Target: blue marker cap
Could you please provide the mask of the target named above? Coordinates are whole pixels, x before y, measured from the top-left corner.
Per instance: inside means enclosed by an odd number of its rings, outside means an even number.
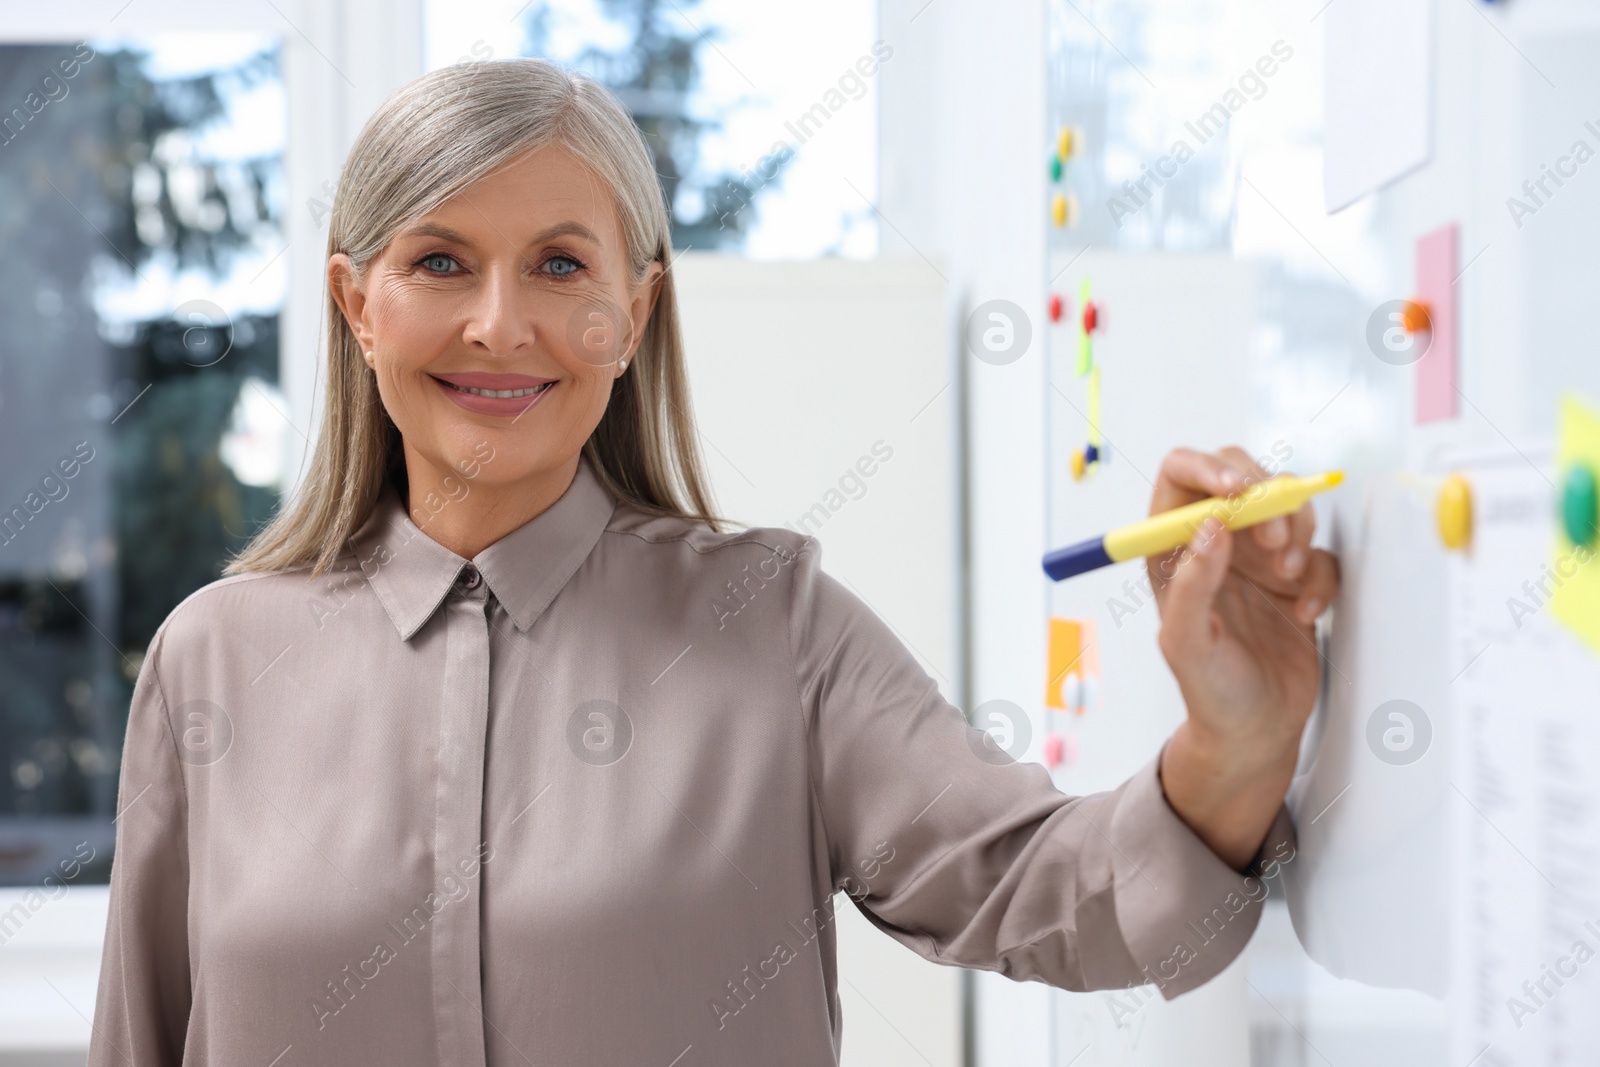
[[[1043,558],[1043,569],[1052,580],[1059,581],[1101,567],[1110,565],[1113,561],[1105,550],[1103,537],[1097,537],[1050,552]]]

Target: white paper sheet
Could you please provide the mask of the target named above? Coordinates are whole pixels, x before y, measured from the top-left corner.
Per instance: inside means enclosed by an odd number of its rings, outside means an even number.
[[[1326,211],[1331,214],[1426,162],[1432,153],[1432,0],[1332,0],[1321,15],[1325,38],[1324,130],[1324,186]]]
[[[1446,569],[1422,479],[1403,473],[1367,477],[1360,496],[1343,500],[1333,546],[1341,559],[1342,585],[1325,654],[1325,696],[1302,749],[1301,767],[1289,794],[1300,846],[1295,861],[1285,867],[1284,884],[1295,929],[1308,954],[1335,976],[1381,987],[1413,989],[1443,999],[1447,982],[1446,855],[1448,788]],[[1406,700],[1413,733],[1408,751],[1377,755],[1370,726],[1378,715],[1380,736],[1391,725],[1384,710],[1395,700]]]
[[[1472,487],[1474,527],[1470,554],[1452,557],[1450,574],[1451,712],[1456,727],[1451,764],[1451,1063],[1498,1067],[1592,1063],[1600,1043],[1600,730],[1600,661],[1554,620],[1539,585],[1552,558],[1554,491],[1547,456],[1510,453],[1459,467]],[[1594,956],[1580,963],[1573,948],[1581,941]]]

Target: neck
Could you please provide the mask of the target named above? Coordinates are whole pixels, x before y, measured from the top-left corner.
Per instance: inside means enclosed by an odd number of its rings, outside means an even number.
[[[476,479],[438,467],[413,452],[407,444],[405,454],[408,485],[407,511],[412,520],[427,537],[465,559],[472,559],[488,547],[544,512],[565,493],[576,475],[579,459],[577,454],[553,470],[537,472],[511,483],[491,482],[480,475]]]

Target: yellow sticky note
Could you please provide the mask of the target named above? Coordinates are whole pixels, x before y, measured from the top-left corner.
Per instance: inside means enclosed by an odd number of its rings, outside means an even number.
[[[1553,569],[1556,586],[1551,603],[1554,616],[1600,654],[1600,562],[1597,558],[1596,544],[1574,544],[1563,518],[1563,508],[1571,503],[1564,495],[1572,493],[1571,474],[1575,467],[1585,466],[1596,476],[1600,476],[1600,413],[1574,396],[1568,395],[1562,398],[1556,461],[1558,495]]]

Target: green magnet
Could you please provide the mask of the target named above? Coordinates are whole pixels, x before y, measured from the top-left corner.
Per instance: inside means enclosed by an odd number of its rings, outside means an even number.
[[[1063,170],[1062,159],[1058,156],[1052,156],[1050,163],[1050,177],[1052,182],[1060,182]]]
[[[1600,493],[1593,470],[1585,464],[1576,463],[1568,471],[1564,482],[1561,505],[1563,527],[1569,540],[1575,545],[1589,545],[1594,542],[1600,518]]]

